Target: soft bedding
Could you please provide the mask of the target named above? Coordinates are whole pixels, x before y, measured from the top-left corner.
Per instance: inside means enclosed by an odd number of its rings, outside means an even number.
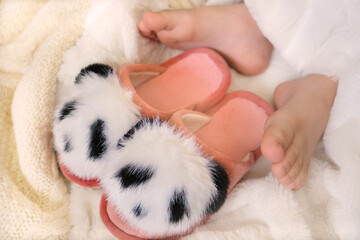
[[[67,182],[59,172],[52,144],[51,128],[56,100],[55,95],[65,94],[58,91],[60,85],[67,85],[66,79],[73,79],[83,67],[94,62],[103,62],[114,67],[127,63],[145,63],[158,64],[181,52],[143,38],[137,33],[137,24],[145,10],[194,7],[206,4],[226,4],[240,1],[217,0],[211,1],[140,0],[70,1],[31,1],[9,0],[0,2],[0,126],[1,130],[0,149],[0,235],[6,239],[113,239],[111,235],[103,225],[98,214],[99,201],[102,193],[101,189],[86,189]],[[288,190],[278,183],[270,170],[270,163],[263,157],[232,191],[223,207],[205,224],[184,239],[358,239],[360,235],[360,147],[359,134],[360,111],[358,103],[360,99],[360,78],[359,57],[360,21],[357,14],[360,10],[360,4],[356,1],[295,0],[291,2],[284,0],[247,0],[246,3],[259,26],[275,47],[271,63],[268,70],[257,76],[244,76],[233,70],[230,90],[250,90],[271,102],[273,92],[278,83],[311,73],[320,73],[329,75],[339,81],[338,91],[327,129],[312,159],[307,183],[302,190],[296,192]]]

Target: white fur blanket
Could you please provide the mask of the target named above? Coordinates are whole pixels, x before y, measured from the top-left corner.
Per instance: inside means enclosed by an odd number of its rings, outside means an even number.
[[[281,82],[312,72],[335,75],[339,80],[338,96],[335,101],[330,121],[323,138],[311,162],[308,181],[304,188],[297,192],[290,191],[279,185],[270,171],[270,163],[263,157],[230,194],[221,210],[186,239],[360,239],[360,147],[359,134],[360,108],[358,104],[360,94],[359,45],[359,20],[360,4],[353,0],[340,2],[335,0],[294,0],[290,2],[286,0],[249,0],[245,2],[261,28],[276,48],[269,69],[259,76],[246,77],[233,71],[231,90],[242,89],[252,91],[271,101],[273,89]],[[160,63],[180,52],[166,48],[162,45],[143,38],[137,33],[137,24],[145,10],[159,10],[169,8],[194,7],[204,4],[225,4],[235,2],[228,0],[189,0],[185,1],[159,0],[92,0],[87,17],[84,32],[75,45],[66,52],[58,79],[68,76],[75,77],[82,67],[94,62],[104,62],[116,67],[126,63]],[[41,199],[46,207],[33,207],[35,213],[47,210],[45,217],[33,218],[26,215],[18,215],[0,214],[0,234],[9,239],[26,239],[67,238],[68,227],[64,213],[67,203],[63,182],[59,179],[53,166],[39,157],[31,161],[40,161],[36,169],[27,170],[25,163],[27,159],[32,159],[32,155],[27,153],[24,146],[31,145],[32,133],[26,138],[28,142],[21,141],[20,130],[43,128],[49,134],[52,104],[40,117],[42,123],[44,118],[46,124],[40,126],[35,123],[29,127],[24,122],[27,118],[21,114],[21,110],[32,103],[16,101],[13,107],[15,125],[19,130],[15,130],[19,156],[19,165],[26,180],[19,179],[14,182],[17,187],[22,180],[41,194],[23,194],[21,199],[31,203],[36,202],[38,195],[45,196]],[[71,184],[70,205],[70,239],[113,239],[104,227],[98,215],[98,207],[101,191],[94,189],[85,189]],[[47,83],[35,80],[40,68],[48,66],[39,60],[59,55],[73,43],[64,37],[70,30],[63,30],[50,39],[62,39],[66,46],[44,45],[36,52],[37,62],[25,71],[28,84]],[[0,189],[19,189],[7,187],[15,181],[6,178],[9,171],[19,171],[7,167],[9,163],[1,159],[1,166],[5,166],[0,183]],[[8,222],[16,222],[16,218],[21,219],[27,231],[34,235],[16,234],[3,226],[9,226]],[[39,178],[48,183],[56,182],[52,190],[60,194],[55,198],[49,198],[46,191],[35,180]],[[86,11],[88,6],[79,3],[74,10],[66,10],[71,14],[59,16],[71,20],[81,8]],[[51,149],[49,138],[40,139],[43,135],[35,134],[42,144],[40,149],[47,148],[48,153]],[[0,197],[2,207],[8,201],[21,198],[9,197],[1,190]],[[8,67],[4,59],[0,66],[3,72],[17,71]],[[53,12],[60,12],[61,3],[52,2]],[[23,90],[17,93],[19,99],[28,93]],[[50,234],[60,223],[61,231]],[[19,209],[18,205],[10,202],[11,209]],[[36,102],[45,103],[44,98],[36,97]],[[43,225],[48,230],[46,234],[39,231]],[[43,177],[35,174],[49,169]],[[46,219],[54,220],[51,224],[45,226]],[[32,88],[45,91],[39,84]],[[74,32],[77,37],[80,26]],[[34,95],[26,99],[35,100]],[[54,156],[46,156],[54,161]],[[33,37],[35,42],[42,41]],[[72,26],[69,20],[67,27]],[[38,45],[34,45],[34,53]],[[51,70],[58,69],[52,66]]]

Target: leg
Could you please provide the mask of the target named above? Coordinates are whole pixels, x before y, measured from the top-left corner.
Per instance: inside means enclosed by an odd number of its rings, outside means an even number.
[[[337,87],[337,83],[332,79],[322,75],[310,75],[303,78],[287,82],[279,85],[275,92],[274,101],[278,109],[266,122],[264,136],[261,145],[262,153],[268,160],[272,162],[272,171],[279,181],[283,185],[290,189],[298,190],[303,186],[306,180],[310,160],[315,148],[325,129],[336,93]]]
[[[248,11],[247,7],[243,4],[202,7],[197,9],[164,11],[158,13],[148,12],[144,13],[143,20],[139,24],[139,30],[141,34],[154,40],[159,40],[167,46],[184,50],[196,47],[207,47],[215,49],[226,58],[230,65],[240,72],[247,74],[257,74],[265,70],[269,63],[272,51],[272,45],[261,33]]]

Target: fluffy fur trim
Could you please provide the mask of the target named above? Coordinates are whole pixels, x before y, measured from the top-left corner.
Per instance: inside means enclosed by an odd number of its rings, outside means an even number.
[[[101,181],[110,203],[116,207],[117,213],[133,227],[146,235],[164,235],[184,233],[199,223],[206,216],[218,210],[224,201],[227,191],[227,176],[223,169],[216,163],[203,155],[193,139],[184,136],[166,123],[160,123],[156,121],[145,121],[143,125],[127,140],[123,142],[123,147],[108,154],[110,161],[104,170],[104,176]]]
[[[88,179],[98,178],[102,167],[106,162],[106,155],[109,150],[116,147],[118,140],[138,121],[139,115],[139,109],[132,101],[132,95],[130,91],[121,88],[117,76],[110,67],[104,67],[103,74],[96,69],[95,72],[82,70],[79,74],[73,81],[72,87],[66,87],[62,91],[67,93],[60,97],[55,111],[53,129],[55,148],[60,157],[60,161],[73,173],[78,177]],[[105,70],[109,71],[107,74]]]

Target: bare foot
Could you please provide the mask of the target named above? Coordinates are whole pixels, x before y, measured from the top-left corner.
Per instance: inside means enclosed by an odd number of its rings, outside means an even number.
[[[247,7],[243,4],[219,6],[211,6],[185,10],[178,10],[162,11],[157,13],[147,12],[144,14],[143,19],[139,24],[139,30],[142,35],[151,39],[160,41],[171,48],[184,49],[184,50],[197,47],[207,47],[215,49],[226,58],[230,65],[240,72],[251,75],[260,73],[265,70],[269,63],[272,51],[272,45],[262,34],[249,13]]]
[[[289,189],[298,190],[304,185],[308,172],[309,163],[316,146],[326,127],[330,112],[336,94],[337,86],[337,82],[323,75],[309,75],[309,76],[280,84],[275,92],[274,101],[278,109],[270,116],[265,125],[265,131],[261,146],[262,153],[268,160],[272,162],[272,170],[279,182]]]

